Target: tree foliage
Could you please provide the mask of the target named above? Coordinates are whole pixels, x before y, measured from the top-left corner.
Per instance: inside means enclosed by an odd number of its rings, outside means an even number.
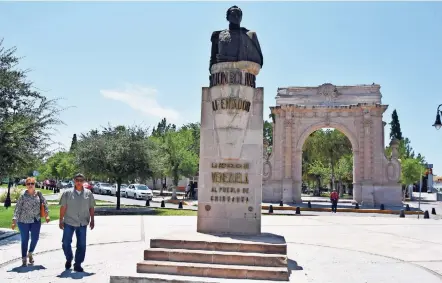
[[[140,127],[108,126],[98,133],[98,130],[83,134],[77,144],[76,155],[77,162],[86,174],[101,174],[112,180],[117,181],[117,209],[120,209],[120,188],[123,180],[133,179],[137,177],[142,178],[147,178],[152,176],[152,172],[150,166],[152,145],[148,139],[148,130]]]
[[[48,148],[52,144],[51,135],[54,129],[53,127],[62,123],[58,116],[61,110],[58,106],[55,100],[49,100],[39,92],[27,78],[28,71],[18,68],[20,58],[15,55],[17,49],[15,47],[7,49],[3,45],[3,40],[0,40],[0,176],[4,176],[20,172],[23,168],[35,165],[31,163],[43,158],[48,152]]]
[[[319,175],[323,181],[330,182],[332,189],[334,185],[333,180],[342,179],[342,176],[347,176],[348,174],[340,171],[336,172],[339,161],[344,165],[344,161],[340,161],[342,157],[348,155],[351,161],[352,151],[352,147],[350,142],[346,136],[337,130],[327,129],[325,130],[319,130],[311,134],[304,143],[303,150],[303,173],[304,179],[314,179]],[[351,182],[352,178],[350,179],[345,179]],[[349,168],[345,166],[342,168]]]
[[[269,147],[272,148],[273,142],[273,125],[272,123],[268,121],[264,121],[263,126],[263,135],[264,139],[268,142]]]
[[[50,179],[71,179],[78,169],[76,162],[75,163],[75,158],[74,154],[70,152],[61,151],[54,154],[47,159],[45,163],[41,164],[38,170],[40,174],[38,177],[39,180]]]
[[[77,135],[75,134],[73,134],[72,140],[71,142],[70,151],[74,151],[76,147],[77,143]]]
[[[391,140],[394,139],[402,140],[403,136],[402,135],[400,124],[396,109],[395,109],[392,114],[392,119],[390,123],[391,128],[390,133],[390,138]]]
[[[409,158],[402,161],[401,162],[401,170],[402,168],[401,176],[401,180],[402,184],[412,184],[419,181],[420,177],[424,171],[424,167],[420,161],[416,158]]]

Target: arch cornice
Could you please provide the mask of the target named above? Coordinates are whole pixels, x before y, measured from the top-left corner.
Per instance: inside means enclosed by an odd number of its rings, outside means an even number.
[[[323,128],[334,128],[338,130],[344,134],[350,141],[352,145],[352,150],[355,151],[359,151],[359,144],[356,135],[348,127],[341,123],[332,121],[326,122],[327,121],[322,121],[310,125],[304,130],[302,132],[297,141],[296,148],[295,150],[300,151],[302,151],[303,144],[304,144],[309,135],[315,131],[320,129]]]

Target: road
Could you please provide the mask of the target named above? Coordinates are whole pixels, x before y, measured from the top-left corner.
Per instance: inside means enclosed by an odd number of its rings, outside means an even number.
[[[147,204],[145,200],[139,200],[128,198],[121,197],[120,200],[120,205],[134,205],[143,207]],[[114,203],[118,202],[116,196],[94,194],[95,200],[99,200]],[[150,200],[150,207],[161,207],[161,201],[163,200],[167,201],[171,198],[166,196],[165,197],[155,196],[151,202]],[[60,198],[60,194],[55,194],[53,195],[49,195],[45,196],[47,200],[57,200]],[[166,208],[178,208],[178,204],[168,203],[166,202],[165,205]],[[188,209],[197,210],[197,206],[188,205],[184,205],[183,208]],[[182,199],[182,196],[178,195],[178,199]]]

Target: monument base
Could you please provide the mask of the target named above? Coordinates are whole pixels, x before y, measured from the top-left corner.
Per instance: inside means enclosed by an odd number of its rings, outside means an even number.
[[[240,236],[204,234],[195,232],[195,233],[173,235],[150,240],[150,248],[144,251],[144,261],[137,263],[137,273],[160,274],[215,278],[238,279],[249,279],[275,281],[289,281],[289,275],[287,253],[287,245],[284,237],[268,233],[252,236]],[[130,278],[126,276],[111,276],[110,283],[131,282],[150,282],[141,276],[134,276]],[[208,282],[202,278],[200,282]]]

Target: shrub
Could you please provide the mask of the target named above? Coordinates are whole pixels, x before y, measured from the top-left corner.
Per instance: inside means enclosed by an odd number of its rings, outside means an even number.
[[[12,203],[16,203],[18,199],[22,193],[23,192],[23,188],[17,187],[12,189],[11,188],[10,195],[11,201]],[[3,203],[5,202],[7,196],[7,192],[4,192],[4,193],[0,195],[0,202]]]

